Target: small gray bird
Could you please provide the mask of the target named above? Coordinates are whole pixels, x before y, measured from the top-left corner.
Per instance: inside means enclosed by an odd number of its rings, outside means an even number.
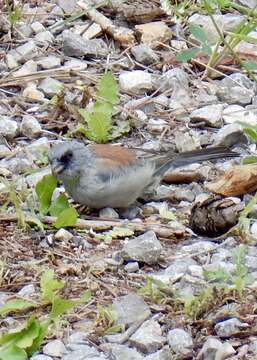
[[[136,150],[113,145],[86,145],[77,141],[66,141],[57,144],[52,147],[49,153],[49,159],[53,173],[58,179],[62,181],[66,190],[73,199],[77,202],[93,208],[102,208],[106,207],[121,208],[126,208],[133,204],[136,200],[156,187],[161,180],[164,173],[169,169],[173,169],[193,163],[208,160],[212,160],[222,158],[227,158],[239,156],[239,154],[224,147],[214,147],[176,154],[169,152],[163,155],[150,155],[145,153],[140,155]]]

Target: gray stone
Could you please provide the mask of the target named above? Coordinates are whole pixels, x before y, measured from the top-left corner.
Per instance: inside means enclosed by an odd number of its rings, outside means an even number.
[[[146,320],[135,333],[131,336],[129,341],[131,345],[136,347],[139,350],[145,353],[151,353],[156,351],[160,349],[164,343],[165,339],[162,335],[162,331],[160,326],[158,322],[154,320]]]
[[[21,76],[25,76],[37,72],[37,63],[33,60],[28,60],[21,68],[13,73],[13,75],[18,77]]]
[[[245,264],[249,269],[253,271],[256,270],[257,270],[257,258],[256,256],[252,256],[246,255],[245,258]]]
[[[163,119],[149,119],[148,123],[146,128],[149,133],[154,134],[161,134],[166,128],[167,130],[168,125],[167,121]]]
[[[99,217],[102,218],[119,219],[119,215],[113,208],[107,207],[108,208],[104,208],[99,211]]]
[[[208,337],[203,346],[197,357],[198,360],[214,360],[212,359],[219,360],[223,360],[230,356],[234,354],[235,352],[234,348],[227,342],[223,343],[219,340],[213,337]]]
[[[39,181],[46,175],[50,175],[51,173],[51,169],[49,167],[45,167],[47,168],[38,169],[38,171],[32,173],[26,176],[26,183],[30,186],[28,187],[34,188]]]
[[[97,39],[87,40],[83,39],[80,35],[74,33],[74,32],[67,30],[63,31],[63,50],[64,54],[68,56],[79,57],[83,56],[94,57],[104,57],[108,55],[108,49],[105,42],[101,39]]]
[[[35,355],[30,358],[30,360],[53,360],[53,359],[52,357],[41,354],[37,354],[39,355]]]
[[[65,346],[61,340],[57,339],[47,343],[43,348],[43,353],[50,356],[57,357],[61,357],[68,352],[67,351],[65,347]]]
[[[35,293],[35,288],[33,284],[29,284],[23,287],[22,288],[18,293],[19,296],[24,297],[29,297]]]
[[[54,42],[54,38],[53,34],[49,31],[43,31],[41,32],[37,34],[36,33],[35,40],[41,43],[43,43],[43,45],[52,44]]]
[[[11,53],[7,53],[9,54],[6,54],[6,63],[9,69],[12,70],[19,66],[19,65],[15,57]]]
[[[42,159],[42,156],[47,156],[47,154],[50,148],[50,143],[47,137],[41,137],[41,138],[34,141],[29,145],[26,148],[26,152],[27,150],[33,160],[37,161]]]
[[[238,124],[228,124],[223,127],[213,136],[214,144],[214,145],[219,146],[223,146],[230,147],[234,145],[241,144],[247,144],[248,140],[246,135],[244,133],[241,126]]]
[[[217,31],[213,23],[211,18],[207,15],[203,15],[198,13],[196,13],[191,16],[188,18],[190,24],[194,24],[199,25],[204,28],[203,29],[208,39],[211,43],[216,43],[220,36]],[[220,30],[220,31],[225,32],[232,32],[235,27],[241,22],[243,17],[240,15],[236,15],[228,13],[224,14],[214,14],[213,17],[215,22]]]
[[[60,57],[55,56],[53,55],[49,55],[49,56],[41,58],[41,59],[37,61],[37,64],[43,68],[44,69],[50,69],[58,67],[61,65],[61,61]]]
[[[33,83],[31,83],[24,89],[22,94],[24,98],[25,98],[29,101],[33,101],[33,102],[37,101],[41,101],[39,102],[46,100],[43,93],[37,89],[37,85]]]
[[[193,341],[191,336],[187,332],[182,329],[177,328],[169,331],[167,337],[168,343],[173,352],[183,354],[187,354],[191,352],[191,348],[193,347]]]
[[[152,90],[153,86],[152,80],[152,76],[151,74],[141,70],[133,70],[135,71],[125,72],[120,74],[119,77],[119,83],[121,91],[131,93],[139,94],[143,93],[148,90]]]
[[[84,61],[77,59],[73,59],[66,61],[64,65],[65,67],[73,69],[76,68],[76,69],[79,68],[77,69],[83,70],[87,68],[87,63]]]
[[[114,344],[116,345],[112,345],[112,347],[110,351],[112,356],[112,359],[115,360],[143,360],[144,358],[136,349],[130,348],[125,345],[120,345]]]
[[[140,44],[131,48],[131,52],[137,61],[142,63],[146,65],[149,65],[153,63],[158,61],[159,59],[158,55],[147,45],[145,44]]]
[[[6,137],[8,139],[13,139],[17,134],[18,136],[18,126],[17,122],[13,120],[6,116],[1,116],[0,114],[0,136]]]
[[[2,158],[10,155],[11,154],[11,150],[5,145],[4,144],[0,144],[0,158]]]
[[[129,294],[114,300],[113,303],[112,308],[115,313],[117,316],[117,324],[127,325],[131,325],[141,317],[143,313],[150,316],[151,313],[149,308],[145,302],[144,302],[143,298],[135,293],[130,293],[132,294]]]
[[[145,357],[145,360],[173,360],[173,356],[170,351],[169,349],[165,349],[165,348],[163,349],[158,351]]]
[[[124,266],[125,271],[129,273],[137,272],[139,270],[139,266],[138,262],[130,262]]]
[[[16,156],[8,159],[4,159],[0,161],[0,167],[6,168],[14,174],[18,174],[23,173],[26,171],[30,170],[34,167],[33,164],[32,159],[29,159],[24,152],[19,152]]]
[[[77,1],[75,0],[58,0],[58,4],[67,16],[68,15],[69,15],[73,13],[76,9],[76,5]]]
[[[62,89],[63,91],[64,85],[60,81],[50,77],[47,77],[41,81],[38,88],[44,92],[47,96],[51,97],[57,94],[61,93]]]
[[[201,108],[195,110],[190,114],[190,118],[191,122],[204,122],[208,125],[214,127],[220,127],[222,124],[222,112],[224,105],[222,104],[218,104],[216,105],[208,105]]]
[[[190,151],[201,148],[200,147],[200,141],[199,137],[197,133],[193,131],[182,132],[180,131],[176,131],[175,134],[175,142],[178,152]]]
[[[192,266],[197,265],[197,262],[190,257],[185,257],[182,259],[177,259],[175,260],[165,269],[164,274],[170,278],[172,281],[172,279],[176,279],[178,276],[179,275],[186,273],[188,270],[189,266]]]
[[[243,107],[239,105],[228,105],[223,111],[223,112],[222,116],[225,123],[226,124],[232,124],[238,122],[238,121],[245,122],[251,125],[255,125],[256,123],[256,116],[253,111],[249,110],[247,110]]]
[[[183,70],[179,68],[175,68],[171,70],[169,70],[164,73],[158,78],[156,79],[155,86],[157,88],[161,88],[162,92],[166,91],[170,91],[175,92],[179,89],[188,90],[189,88],[189,75]]]
[[[78,332],[72,332],[70,336],[68,337],[67,342],[68,346],[70,346],[70,344],[83,344],[81,343],[87,344],[87,343],[86,339],[88,334],[84,332],[76,331]]]
[[[220,100],[229,104],[242,104],[242,105],[251,103],[252,99],[256,93],[256,84],[252,81],[246,76],[240,73],[235,73],[231,75],[218,82],[217,94]]]
[[[255,337],[250,337],[249,347],[249,351],[254,354],[257,354],[257,338]]]
[[[10,52],[15,58],[17,62],[24,62],[32,59],[38,55],[38,49],[34,41],[32,39],[24,44],[18,47],[12,52]]]
[[[160,256],[162,250],[162,246],[160,242],[153,231],[149,231],[134,239],[128,241],[124,246],[122,250],[122,255],[125,260],[134,260],[143,262],[149,264],[153,264],[157,263]]]
[[[31,28],[33,31],[33,32],[37,34],[38,33],[45,30],[45,27],[38,21],[36,21],[31,24]]]
[[[72,352],[67,354],[62,357],[62,360],[99,360],[102,358],[96,355],[95,356],[94,351],[96,349],[90,348],[92,350],[91,352],[83,349],[72,351]]]
[[[236,318],[231,318],[231,319],[220,322],[216,324],[214,328],[218,336],[227,337],[232,336],[238,333],[239,333],[249,327],[250,326],[246,323],[241,322],[241,321]]]
[[[29,137],[27,138],[32,138],[38,136],[41,132],[42,131],[41,126],[37,119],[34,116],[30,115],[24,115],[20,126],[20,130],[23,135]]]

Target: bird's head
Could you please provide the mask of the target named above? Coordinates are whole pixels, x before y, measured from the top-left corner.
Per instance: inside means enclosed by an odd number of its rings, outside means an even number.
[[[53,174],[60,180],[68,179],[78,175],[81,169],[83,157],[83,152],[84,154],[86,148],[84,144],[77,141],[66,141],[53,145],[50,150],[48,156],[52,171]]]

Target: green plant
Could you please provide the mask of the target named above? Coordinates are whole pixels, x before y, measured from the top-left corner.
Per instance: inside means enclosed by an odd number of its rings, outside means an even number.
[[[78,216],[76,209],[69,204],[67,197],[63,194],[60,194],[52,203],[52,196],[54,191],[57,186],[57,179],[52,175],[46,175],[36,184],[36,192],[38,197],[39,203],[39,208],[42,215],[50,214],[52,216],[57,217],[56,222],[55,220],[54,226],[57,228],[68,226],[75,226]]]
[[[90,109],[79,109],[78,111],[83,122],[71,133],[81,133],[88,138],[94,141],[103,143],[119,137],[124,134],[130,131],[130,127],[128,122],[116,121],[116,124],[113,123],[113,116],[116,110],[115,107],[119,102],[118,93],[118,85],[111,71],[109,71],[102,76],[97,87],[96,100]]]
[[[16,298],[8,301],[0,308],[0,315],[4,315],[12,312],[27,311],[34,308],[37,314],[40,309],[50,307],[50,311],[47,316],[42,320],[35,316],[33,312],[25,323],[17,329],[9,331],[0,335],[0,360],[25,360],[39,348],[51,325],[58,323],[62,315],[75,306],[77,306],[89,301],[91,295],[88,291],[82,294],[80,298],[77,300],[66,299],[59,296],[57,292],[64,287],[65,283],[54,278],[54,270],[49,269],[42,274],[40,282],[41,294],[41,298],[38,302],[25,300],[21,298]]]
[[[246,287],[248,285],[252,283],[254,279],[250,276],[248,267],[245,264],[245,254],[246,250],[245,246],[241,245],[236,248],[233,252],[233,259],[235,267],[235,271],[232,274],[225,269],[221,268],[216,271],[205,271],[204,274],[207,280],[216,283],[221,283],[225,282],[227,284],[232,283],[235,287],[238,292],[240,297],[242,297],[243,291]]]
[[[8,208],[9,205],[13,205],[15,209],[19,226],[23,228],[27,227],[24,211],[22,206],[25,200],[27,199],[28,195],[28,189],[25,183],[22,179],[14,180],[9,180],[3,177],[0,177],[0,194],[5,198],[5,202],[3,203],[2,207],[4,210]],[[18,180],[22,180],[19,183],[18,185]],[[20,188],[19,190],[17,189]]]
[[[257,65],[255,62],[248,60],[241,60],[235,50],[235,48],[241,40],[250,41],[256,41],[256,39],[252,39],[248,34],[255,29],[257,25],[255,9],[247,10],[248,9],[240,6],[240,10],[245,13],[245,15],[242,20],[236,28],[225,36],[216,22],[213,14],[213,10],[218,7],[222,11],[228,8],[232,7],[239,10],[238,6],[234,2],[223,0],[202,0],[202,6],[208,14],[217,33],[219,38],[214,47],[211,47],[204,31],[199,25],[190,25],[189,30],[190,32],[200,44],[199,46],[194,46],[189,49],[181,51],[177,55],[177,59],[180,61],[188,61],[193,58],[196,58],[200,53],[210,58],[209,59],[206,69],[205,76],[208,76],[211,70],[216,68],[227,55],[231,55],[241,67],[245,69],[250,76],[256,81],[256,78],[253,71],[257,69]]]
[[[7,11],[7,17],[11,25],[11,30],[19,20],[21,18],[22,12],[22,8],[19,4],[15,4],[15,1],[5,0],[5,3]]]
[[[119,332],[123,330],[123,325],[117,324],[116,323],[117,319],[117,315],[113,309],[112,310],[112,305],[105,307],[98,305],[97,308],[97,315],[95,321],[95,327],[97,327],[101,329],[100,333],[101,332],[104,336],[105,335]]]

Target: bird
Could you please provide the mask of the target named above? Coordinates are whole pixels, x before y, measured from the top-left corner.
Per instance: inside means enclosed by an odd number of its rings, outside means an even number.
[[[85,205],[90,208],[99,209],[107,207],[118,208],[128,208],[135,203],[137,199],[144,197],[144,194],[148,194],[155,190],[160,182],[165,172],[190,164],[207,160],[213,160],[223,158],[237,157],[239,154],[225,147],[212,147],[175,154],[171,150],[159,155],[151,154],[131,148],[126,148],[119,145],[105,144],[91,144],[87,145],[80,141],[76,140],[67,140],[54,144],[51,148],[48,155],[52,173],[58,180],[62,182],[67,193],[72,197],[75,202]]]

